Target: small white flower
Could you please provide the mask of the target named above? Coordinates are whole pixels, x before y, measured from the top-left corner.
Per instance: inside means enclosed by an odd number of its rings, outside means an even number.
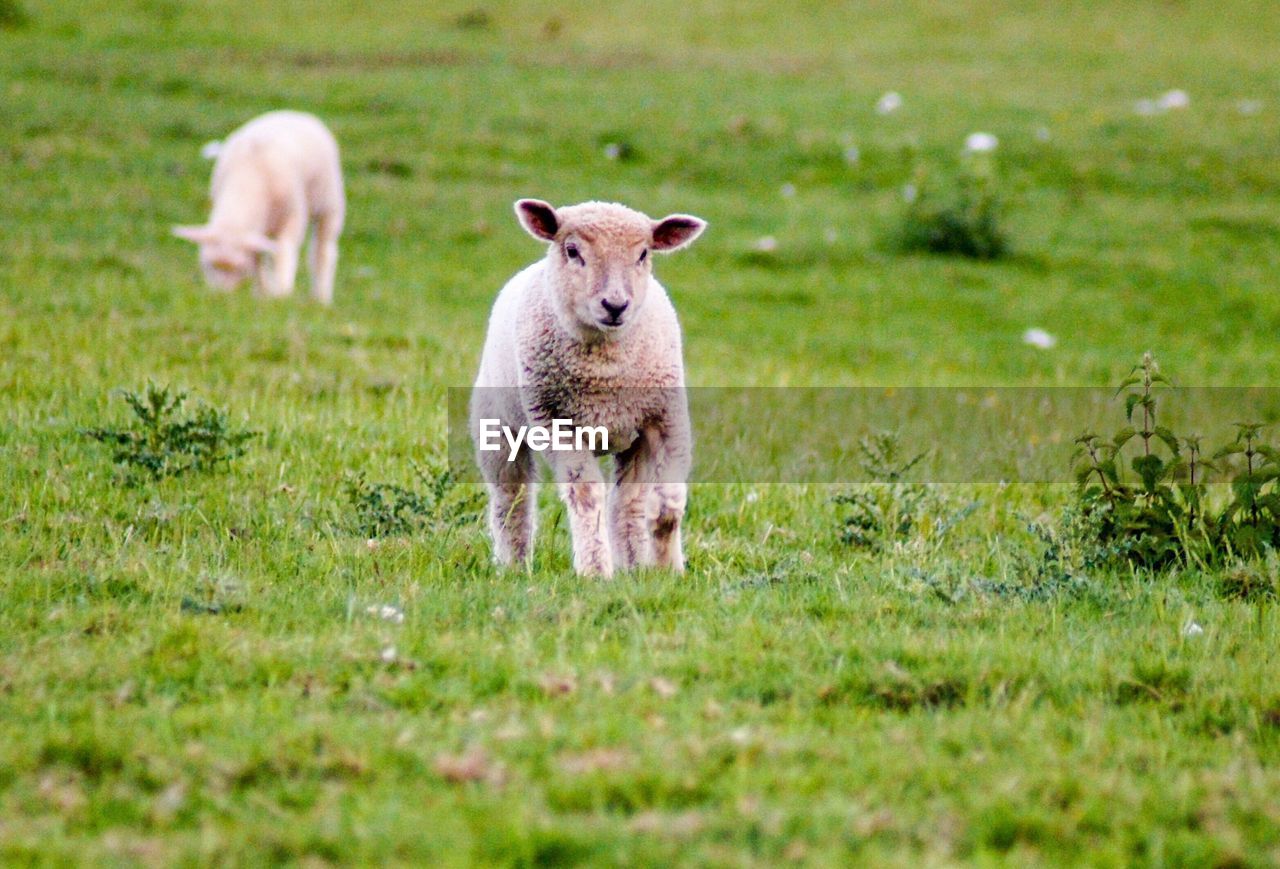
[[[885,115],[893,112],[900,108],[903,103],[903,99],[900,94],[895,91],[890,91],[882,95],[876,103],[875,109],[878,114]]]
[[[379,541],[375,538],[368,538],[366,541],[366,548],[370,551],[376,550],[379,545]]]
[[[1056,337],[1043,329],[1039,328],[1030,328],[1025,331],[1022,336],[1023,343],[1041,349],[1049,349],[1056,345],[1057,341]]]
[[[751,733],[749,728],[745,726],[741,726],[732,730],[729,735],[730,740],[734,743],[740,746],[745,746],[751,741]]]
[[[386,663],[391,663],[395,661],[397,657],[397,649],[393,646],[388,646],[380,652],[380,659]]]
[[[1037,141],[1044,142],[1048,142],[1051,138],[1051,132],[1048,126],[1041,126],[1037,127],[1034,134]]]
[[[860,161],[860,149],[855,145],[851,145],[846,147],[843,153],[845,161],[850,165],[857,165]]]
[[[1240,115],[1250,116],[1258,114],[1262,111],[1263,105],[1262,101],[1257,99],[1242,99],[1236,103],[1236,108]]]
[[[909,204],[915,202],[918,197],[918,187],[913,183],[906,183],[902,190],[902,196],[904,201]]]
[[[218,140],[213,140],[204,144],[200,151],[200,156],[204,159],[209,160],[213,160],[217,158],[222,148],[222,142]]]
[[[621,145],[617,143],[607,143],[603,149],[604,156],[610,160],[617,160],[621,157],[622,151]]]
[[[759,499],[759,493],[753,490],[747,493],[746,498],[746,503],[756,503]]]
[[[797,190],[794,184],[790,183],[785,183],[780,189],[781,195],[785,198],[793,198],[796,194]]]
[[[965,140],[964,147],[964,151],[968,153],[984,153],[994,151],[998,145],[998,138],[993,134],[982,132],[973,132]]]
[[[1150,116],[1158,114],[1163,110],[1154,100],[1148,99],[1141,99],[1136,102],[1134,106],[1135,112],[1141,116]]]
[[[1159,97],[1156,104],[1163,110],[1176,110],[1188,108],[1190,104],[1190,97],[1184,90],[1178,89],[1174,89],[1166,92]]]
[[[404,613],[399,609],[393,606],[387,605],[373,605],[366,608],[366,613],[382,620],[400,624],[404,622]]]
[[[764,236],[757,240],[754,245],[754,249],[761,252],[772,252],[776,251],[778,247],[778,243],[775,237],[771,236]]]
[[[1202,635],[1204,631],[1203,627],[1197,623],[1194,619],[1189,618],[1182,628],[1182,635],[1185,637],[1192,637]]]

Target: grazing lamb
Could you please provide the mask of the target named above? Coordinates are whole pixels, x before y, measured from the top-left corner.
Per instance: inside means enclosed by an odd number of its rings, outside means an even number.
[[[692,456],[692,437],[685,394],[680,327],[665,289],[652,277],[650,253],[676,251],[695,240],[707,225],[700,218],[676,214],[657,221],[622,205],[592,202],[557,209],[542,201],[525,199],[514,204],[519,221],[532,236],[551,244],[546,258],[518,273],[500,292],[493,309],[471,406],[471,429],[490,499],[489,514],[497,561],[505,565],[524,563],[531,555],[535,521],[535,451],[543,452],[568,510],[575,568],[579,573],[611,576],[613,569],[652,564],[683,571],[680,528],[686,501],[686,483]],[[594,438],[563,441],[573,449],[541,449],[533,434],[515,444],[509,433],[555,428],[555,420],[571,420],[574,427],[604,427],[608,446]],[[608,452],[614,457],[614,481],[608,487],[596,454]],[[492,449],[494,431],[506,427],[499,449]]]
[[[330,131],[313,115],[288,110],[264,114],[234,131],[217,150],[211,185],[212,211],[207,225],[174,227],[173,234],[199,244],[201,269],[211,287],[231,292],[256,271],[262,293],[276,298],[293,292],[299,255],[309,227],[314,224],[309,259],[312,297],[326,305],[332,301],[339,242],[345,215],[345,201],[338,147]]]

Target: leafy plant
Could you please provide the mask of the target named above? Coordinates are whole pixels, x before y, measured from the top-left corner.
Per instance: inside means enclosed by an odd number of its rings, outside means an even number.
[[[407,535],[424,531],[444,531],[458,527],[471,520],[480,509],[481,499],[479,493],[466,491],[458,485],[456,477],[450,469],[429,469],[414,462],[413,471],[422,489],[414,489],[383,482],[369,482],[363,472],[349,473],[343,483],[353,513],[352,532],[371,538]]]
[[[954,179],[941,179],[923,169],[917,171],[913,181],[906,189],[907,205],[896,234],[896,247],[903,252],[922,252],[956,255],[978,259],[996,259],[1008,253],[1008,238],[1001,226],[1002,207],[992,163],[987,155],[968,155]]]
[[[26,26],[30,20],[25,9],[18,0],[0,0],[0,29],[18,29]]]
[[[1109,439],[1088,431],[1077,438],[1073,464],[1080,507],[1092,521],[1094,542],[1117,558],[1145,568],[1157,569],[1192,563],[1222,564],[1234,555],[1255,556],[1280,543],[1280,492],[1277,488],[1280,465],[1277,452],[1261,440],[1261,423],[1236,423],[1237,437],[1206,460],[1199,435],[1179,436],[1158,422],[1157,390],[1172,386],[1149,352],[1117,388],[1117,395],[1123,394],[1126,424]],[[1226,474],[1231,497],[1217,510],[1210,504],[1209,474]],[[1243,463],[1234,471],[1231,462]]]
[[[888,432],[878,432],[861,438],[859,445],[861,467],[875,482],[835,497],[834,502],[849,508],[843,520],[842,539],[846,544],[875,552],[884,552],[909,542],[938,541],[977,508],[977,502],[960,505],[942,495],[937,488],[906,481],[906,477],[928,454],[923,452],[909,458],[905,457],[896,435]]]
[[[185,409],[189,394],[149,382],[140,394],[126,390],[120,393],[134,414],[132,426],[118,428],[102,427],[81,430],[83,435],[113,447],[113,461],[128,467],[131,482],[142,476],[157,480],[196,471],[208,471],[223,467],[246,452],[248,442],[259,435],[255,431],[236,429],[229,425],[226,412],[198,402],[189,410]]]

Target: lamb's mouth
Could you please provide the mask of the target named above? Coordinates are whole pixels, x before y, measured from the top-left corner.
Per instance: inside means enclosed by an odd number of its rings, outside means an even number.
[[[613,331],[622,328],[624,324],[623,318],[603,318],[597,321],[601,329],[605,331]]]

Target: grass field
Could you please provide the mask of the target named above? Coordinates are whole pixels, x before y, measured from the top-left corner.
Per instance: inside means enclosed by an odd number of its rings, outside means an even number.
[[[1270,3],[791,3],[656,0],[647,4],[177,0],[21,0],[27,22],[0,32],[0,863],[778,864],[1273,865],[1280,863],[1280,618],[1274,604],[1227,599],[1215,574],[1099,572],[1061,592],[1037,597],[981,590],[1023,582],[1037,551],[1022,517],[1056,517],[1069,498],[1059,487],[953,487],[935,497],[979,505],[948,540],[915,539],[876,556],[846,547],[829,486],[703,485],[691,493],[684,577],[641,573],[598,583],[571,574],[563,515],[548,492],[533,572],[498,573],[479,521],[369,544],[355,525],[345,474],[401,484],[445,453],[445,389],[471,382],[490,301],[504,280],[540,253],[510,213],[514,198],[621,200],[654,215],[685,210],[711,221],[703,240],[657,267],[683,318],[689,379],[695,385],[1109,385],[1150,348],[1183,384],[1254,385],[1280,382],[1280,312],[1279,8]],[[278,106],[309,109],[327,120],[343,146],[350,210],[334,307],[206,292],[191,248],[167,230],[205,217],[208,167],[198,149],[254,115]],[[262,435],[228,471],[125,486],[107,451],[79,431],[127,419],[115,390],[153,381],[186,387]],[[897,253],[886,243],[918,166],[953,171],[966,134],[993,132],[1013,255],[991,263]],[[1141,115],[1134,105],[1177,87],[1191,95],[1188,108]],[[1047,351],[1021,342],[1030,326],[1058,336]],[[897,112],[875,111],[885,91],[902,93]]]

